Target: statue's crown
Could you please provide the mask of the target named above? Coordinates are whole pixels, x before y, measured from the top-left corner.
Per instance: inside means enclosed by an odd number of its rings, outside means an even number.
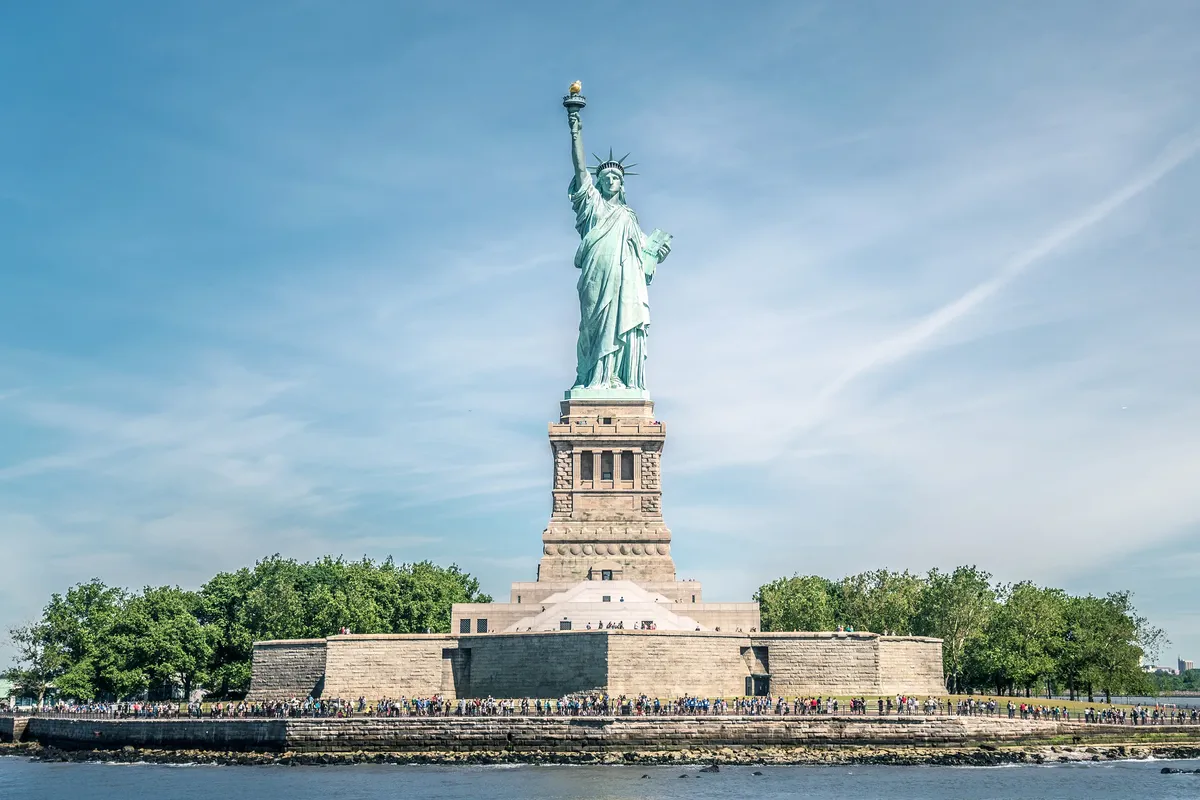
[[[625,159],[629,157],[629,153],[618,159],[613,158],[613,152],[610,147],[610,152],[608,158],[604,159],[594,154],[592,155],[599,163],[590,169],[594,174],[598,175],[606,170],[613,169],[619,171],[623,177],[627,175],[635,175],[638,173],[630,172],[627,169],[637,165],[633,163],[629,164],[624,163]]]

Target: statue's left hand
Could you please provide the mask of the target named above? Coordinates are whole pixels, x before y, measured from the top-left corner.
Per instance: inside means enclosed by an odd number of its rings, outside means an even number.
[[[670,243],[665,243],[658,249],[657,259],[660,263],[665,260],[671,251]]]

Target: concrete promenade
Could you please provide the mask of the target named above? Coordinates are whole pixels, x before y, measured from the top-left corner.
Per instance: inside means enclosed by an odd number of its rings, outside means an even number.
[[[61,717],[0,717],[0,737],[68,749],[115,749],[127,746],[142,749],[325,753],[368,752],[548,752],[581,753],[680,751],[688,749],[835,746],[961,746],[976,743],[1017,743],[1076,737],[1088,741],[1127,735],[1134,731],[1200,740],[1200,725],[1134,726],[995,717],[905,715],[878,717],[842,715],[786,716],[658,716],[658,717],[569,716],[278,718],[230,718],[120,719]]]

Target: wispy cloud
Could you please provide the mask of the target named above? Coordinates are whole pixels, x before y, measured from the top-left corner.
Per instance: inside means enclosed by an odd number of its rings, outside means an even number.
[[[814,399],[813,417],[819,417],[826,406],[833,401],[846,385],[873,369],[899,361],[919,350],[923,345],[945,328],[959,320],[995,294],[1023,272],[1049,256],[1095,225],[1103,221],[1131,200],[1151,188],[1163,178],[1195,156],[1200,149],[1200,137],[1190,136],[1184,141],[1175,143],[1159,158],[1119,189],[1081,213],[1065,221],[1003,265],[997,273],[901,332],[880,342],[823,388]]]

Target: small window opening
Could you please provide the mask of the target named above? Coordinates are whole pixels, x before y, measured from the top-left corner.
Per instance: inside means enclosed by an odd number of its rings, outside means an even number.
[[[602,451],[601,456],[601,480],[609,481],[613,480],[614,459],[613,455],[613,451]]]
[[[485,618],[478,618],[476,624],[476,633],[484,633],[488,632],[488,620]]]
[[[613,580],[613,570],[601,570],[601,581],[609,581]]]
[[[580,457],[580,478],[584,481],[593,481],[594,460],[592,451],[582,451]]]
[[[611,596],[607,595],[603,595],[605,596],[602,596],[602,602],[611,602]]]
[[[605,417],[607,418],[603,418],[603,424],[606,425],[611,425],[612,423],[612,418],[610,417]]]
[[[519,604],[521,603],[521,595],[518,595],[517,598],[516,602]]]
[[[696,596],[693,594],[691,598],[691,602],[694,603],[696,602]]]
[[[632,481],[634,478],[634,460],[632,451],[621,451],[621,480],[626,481]]]
[[[460,633],[470,633],[470,618],[465,618],[460,621]]]
[[[560,631],[567,631],[572,630],[572,624],[570,620],[565,619],[560,621]]]

